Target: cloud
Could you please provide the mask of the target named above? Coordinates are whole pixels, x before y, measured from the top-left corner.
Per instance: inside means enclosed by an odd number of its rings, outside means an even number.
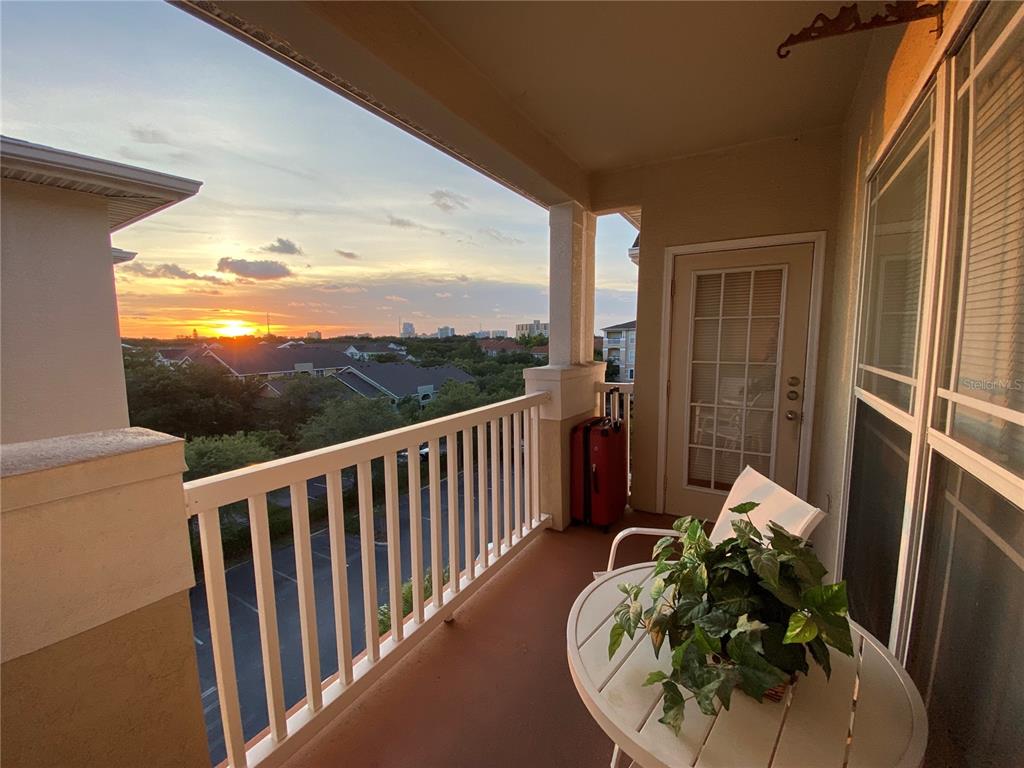
[[[385,301],[390,301],[394,303],[408,303],[408,299],[404,297],[396,295],[388,295],[384,296]]]
[[[129,132],[133,139],[138,142],[148,144],[160,144],[174,146],[170,136],[165,132],[159,129],[151,127],[134,125],[129,128]]]
[[[447,299],[452,297],[452,293],[448,292],[435,292],[434,295],[435,297],[443,299]]]
[[[278,237],[274,242],[260,247],[259,251],[289,255],[298,255],[303,253],[302,249],[293,241],[289,239]]]
[[[216,276],[210,275],[202,275],[185,269],[176,264],[164,264],[149,266],[141,262],[133,261],[118,267],[118,272],[126,272],[149,278],[177,279],[203,281],[218,284],[225,284],[224,280]]]
[[[365,287],[346,284],[332,283],[323,283],[315,287],[318,290],[329,292],[337,292],[349,294],[357,294],[367,292]]]
[[[407,218],[397,216],[391,213],[386,213],[387,225],[401,229],[412,229],[437,234],[445,237],[449,234],[446,230],[426,225]]]
[[[360,258],[359,254],[355,252],[339,249],[335,249],[335,253],[343,258],[351,260],[355,260]]]
[[[465,196],[455,192],[445,189],[437,189],[429,194],[432,200],[431,204],[446,213],[450,213],[458,209],[469,209],[469,199]]]
[[[247,278],[255,280],[271,280],[289,277],[292,273],[288,266],[279,261],[267,260],[251,260],[222,257],[217,264],[217,271],[231,273],[243,278]]]
[[[522,245],[525,241],[512,235],[506,234],[495,228],[492,227],[480,228],[480,233],[500,243],[510,245]]]

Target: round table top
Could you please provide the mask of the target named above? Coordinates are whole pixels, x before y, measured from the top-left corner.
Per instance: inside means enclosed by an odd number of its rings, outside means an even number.
[[[621,582],[646,583],[653,575],[653,562],[611,571],[589,585],[578,597],[568,617],[567,640],[570,671],[583,702],[610,739],[643,768],[736,768],[756,765],[771,768],[842,768],[845,760],[849,768],[918,768],[923,759],[927,738],[927,721],[921,696],[903,668],[882,643],[851,621],[855,653],[852,658],[832,650],[830,681],[813,661],[808,676],[801,675],[780,703],[755,700],[736,690],[729,709],[708,717],[690,700],[679,735],[657,720],[661,715],[661,686],[642,686],[650,671],[671,669],[671,654],[666,647],[656,659],[649,638],[640,630],[632,643],[627,636],[611,661],[607,651],[613,611],[625,598],[616,586]],[[645,589],[642,597],[649,601],[649,592]]]

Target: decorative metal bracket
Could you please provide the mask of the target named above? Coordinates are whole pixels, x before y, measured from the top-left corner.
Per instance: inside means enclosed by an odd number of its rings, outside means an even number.
[[[929,4],[919,5],[917,0],[899,0],[885,4],[883,12],[874,15],[866,21],[861,21],[857,3],[841,7],[835,17],[831,18],[822,13],[818,14],[809,25],[798,32],[790,34],[783,43],[777,47],[778,58],[787,58],[790,54],[789,48],[797,44],[859,31],[868,30],[930,18],[937,19],[936,35],[942,34],[942,15],[946,0],[939,0]]]

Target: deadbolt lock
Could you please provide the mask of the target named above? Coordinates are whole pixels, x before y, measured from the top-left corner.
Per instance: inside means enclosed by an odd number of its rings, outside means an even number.
[[[793,390],[788,391],[786,396],[788,400],[793,401],[799,399],[799,395],[797,391]]]
[[[787,380],[787,384],[791,387],[797,387],[800,383],[800,378],[796,376],[790,376]]]

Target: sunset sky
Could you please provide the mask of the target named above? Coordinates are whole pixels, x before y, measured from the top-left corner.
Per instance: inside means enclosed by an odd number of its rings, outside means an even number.
[[[247,46],[162,2],[104,3],[2,3],[2,131],[6,135],[203,181],[198,196],[113,235],[114,246],[139,253],[135,261],[116,268],[122,334],[163,337],[263,329],[269,312],[272,332],[285,334],[397,333],[400,320],[413,321],[420,332],[451,324],[460,332],[497,328],[511,330],[516,322],[547,318],[547,211]],[[635,318],[637,269],[625,255],[637,232],[619,216],[600,218],[597,241],[597,327]]]

